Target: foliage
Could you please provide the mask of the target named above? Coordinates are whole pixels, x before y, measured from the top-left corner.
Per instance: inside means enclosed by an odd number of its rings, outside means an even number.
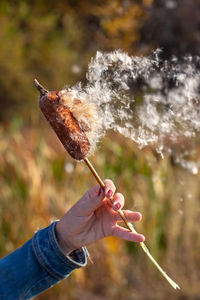
[[[36,100],[39,96],[33,86],[33,78],[37,78],[49,89],[61,89],[65,84],[72,85],[80,80],[84,80],[88,62],[97,50],[106,51],[120,48],[132,54],[146,54],[153,48],[162,47],[165,57],[175,54],[180,55],[187,53],[198,54],[199,48],[199,2],[194,0],[153,0],[132,1],[78,0],[38,0],[34,1],[20,0],[0,0],[0,37],[1,41],[0,62],[0,192],[0,255],[4,256],[21,245],[34,234],[37,229],[46,226],[53,220],[61,217],[95,181],[83,163],[77,163],[69,158],[56,140],[55,135],[49,132],[40,118],[40,114]],[[36,298],[38,299],[59,300],[70,299],[92,300],[113,299],[193,299],[200,294],[199,284],[200,270],[199,248],[200,244],[199,231],[199,200],[200,196],[199,183],[200,175],[195,176],[175,165],[170,157],[161,158],[149,148],[140,151],[135,144],[115,134],[110,132],[104,140],[102,146],[91,159],[102,177],[114,179],[118,190],[126,196],[126,207],[143,212],[143,221],[136,225],[137,230],[147,236],[147,243],[152,253],[172,278],[180,284],[182,291],[174,292],[144,255],[141,249],[135,244],[113,238],[109,238],[89,247],[94,264],[89,263],[88,267],[76,271],[66,280]]]
[[[173,55],[180,57],[186,54],[196,55],[200,54],[199,50],[200,44],[199,33],[200,19],[199,21],[200,7],[200,2],[195,0],[154,0],[154,4],[148,9],[146,20],[142,28],[141,33],[141,42],[147,47],[146,51],[150,47],[161,47],[164,51],[164,56],[168,58]]]
[[[154,48],[161,47],[165,56],[176,54],[180,55],[186,53],[199,54],[199,17],[200,7],[199,2],[193,0],[189,2],[176,0],[158,1],[149,0],[137,1],[123,1],[115,0],[109,1],[89,0],[83,1],[77,0],[73,1],[67,0],[49,1],[39,0],[30,2],[25,0],[13,1],[1,0],[0,5],[0,33],[1,45],[0,66],[1,70],[0,79],[0,121],[6,121],[17,113],[22,115],[28,123],[33,122],[38,122],[38,115],[35,108],[35,100],[37,96],[33,86],[33,78],[37,77],[42,83],[50,89],[62,88],[66,84],[71,85],[80,80],[84,80],[88,62],[97,50],[108,51],[120,48],[132,54],[147,54]]]
[[[108,238],[88,247],[95,265],[89,264],[85,269],[74,272],[70,278],[41,295],[36,299],[65,299],[66,293],[69,299],[167,299],[178,299],[182,295],[189,297],[199,292],[200,261],[198,250],[200,246],[199,231],[199,199],[200,195],[199,184],[199,175],[195,176],[177,166],[173,166],[169,157],[162,159],[150,149],[138,150],[135,144],[111,132],[103,141],[103,153],[100,148],[91,159],[102,177],[108,177],[114,180],[118,190],[126,196],[126,208],[143,212],[143,220],[140,224],[136,224],[136,229],[146,235],[148,244],[153,254],[172,278],[180,284],[182,291],[175,293],[143,253],[138,245],[115,238]],[[40,132],[31,128],[25,130],[16,122],[6,129],[1,128],[0,135],[0,188],[1,192],[0,213],[0,230],[1,234],[0,249],[1,255],[5,255],[17,248],[34,234],[35,230],[48,225],[51,221],[61,217],[86,190],[96,182],[83,163],[72,161],[61,147],[54,134],[48,134],[44,129]]]

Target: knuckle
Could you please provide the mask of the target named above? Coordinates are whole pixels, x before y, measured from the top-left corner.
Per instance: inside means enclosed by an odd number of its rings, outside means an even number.
[[[94,194],[93,190],[91,188],[90,191],[89,189],[85,195],[85,197],[87,200],[91,200],[89,199],[93,198]]]

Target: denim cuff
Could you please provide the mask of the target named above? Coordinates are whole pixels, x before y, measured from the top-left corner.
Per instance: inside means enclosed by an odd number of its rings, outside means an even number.
[[[32,244],[33,250],[37,259],[39,263],[50,275],[59,280],[64,278],[71,273],[74,269],[86,266],[87,262],[87,258],[89,255],[87,250],[85,247],[72,251],[70,255],[66,256],[60,247],[58,243],[56,238],[55,227],[57,222],[54,222],[49,226],[37,232],[34,236],[32,240]]]

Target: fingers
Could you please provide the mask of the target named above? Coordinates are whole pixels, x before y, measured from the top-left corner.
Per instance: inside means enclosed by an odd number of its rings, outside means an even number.
[[[99,198],[104,199],[106,196],[108,199],[112,197],[115,192],[116,188],[114,184],[110,179],[105,179],[107,180],[104,180],[105,187],[104,189],[99,186],[101,185],[97,185],[92,188],[86,193],[88,197],[88,198],[101,197]]]
[[[120,238],[130,241],[135,242],[142,242],[146,239],[145,238],[142,234],[136,233],[134,233],[123,227],[117,226],[116,226],[113,231],[113,235]]]
[[[113,205],[112,207],[116,212],[124,207],[124,196],[120,193],[116,193],[113,198]],[[139,212],[134,212],[129,210],[125,210],[123,211],[126,217],[129,222],[141,221],[142,217],[142,214]],[[118,213],[116,213],[115,216],[116,221],[118,222],[123,221],[121,217]]]
[[[116,193],[113,197],[113,204],[112,206],[113,210],[117,211],[118,210],[123,208],[124,204],[124,196],[120,193]]]
[[[135,212],[128,210],[123,210],[123,212],[125,215],[128,222],[134,222],[141,221],[142,218],[142,214],[139,212]],[[123,222],[122,218],[121,217],[117,212],[115,215],[115,218],[118,223],[119,222]]]
[[[101,185],[97,185],[90,189],[79,201],[76,205],[78,210],[81,212],[81,215],[85,215],[84,216],[92,214],[100,205],[101,207],[102,201],[106,198],[104,197],[111,198],[113,194],[114,194],[116,189],[114,184],[111,180],[107,179],[104,181],[105,187],[103,190],[100,186]]]
[[[116,190],[116,188],[114,184],[110,179],[105,179],[107,180],[104,180],[105,187],[104,189],[104,193],[105,197],[109,198],[108,199],[112,197],[114,194]]]

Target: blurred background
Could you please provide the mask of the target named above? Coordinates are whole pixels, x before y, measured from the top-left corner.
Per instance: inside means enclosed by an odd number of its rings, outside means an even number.
[[[147,55],[158,47],[162,48],[163,59],[175,55],[179,57],[186,54],[199,55],[200,43],[200,2],[196,0],[112,0],[108,1],[100,0],[56,0],[14,1],[0,0],[0,7],[0,135],[0,256],[5,256],[31,238],[35,230],[49,225],[51,221],[59,218],[96,182],[83,164],[72,160],[62,147],[40,112],[38,106],[38,94],[32,83],[35,77],[49,90],[60,89],[74,84],[80,80],[84,82],[88,63],[97,50],[110,51],[120,48],[132,55]],[[61,300],[148,299],[200,299],[200,174],[193,175],[173,162],[173,158],[168,155],[163,158],[150,148],[138,149],[137,145],[116,133],[108,132],[95,154],[90,158],[102,177],[114,180],[118,190],[126,196],[126,208],[143,212],[143,221],[135,226],[137,230],[147,236],[146,240],[151,252],[167,272],[181,287],[180,291],[173,290],[148,259],[138,245],[115,238],[108,238],[88,247],[94,263],[89,262],[86,268],[75,271],[70,277],[39,296],[35,299]]]

